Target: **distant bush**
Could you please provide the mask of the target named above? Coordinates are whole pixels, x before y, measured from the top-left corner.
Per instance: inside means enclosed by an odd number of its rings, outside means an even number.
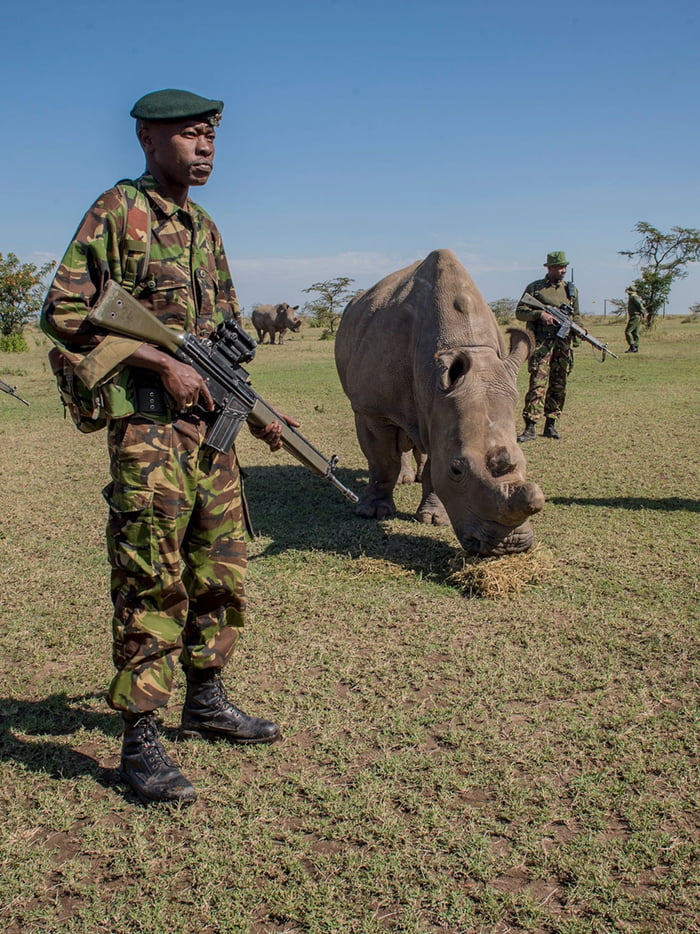
[[[0,351],[9,353],[28,352],[29,346],[23,334],[15,332],[8,335],[0,335]]]
[[[505,325],[510,323],[515,316],[515,310],[517,306],[517,301],[512,299],[502,298],[490,303],[489,303],[498,323]]]

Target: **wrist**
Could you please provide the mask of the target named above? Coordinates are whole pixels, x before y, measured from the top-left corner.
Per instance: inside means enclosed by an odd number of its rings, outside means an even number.
[[[173,372],[177,364],[176,359],[169,354],[152,344],[144,343],[129,357],[127,362],[133,365],[156,372],[162,375],[166,375]]]

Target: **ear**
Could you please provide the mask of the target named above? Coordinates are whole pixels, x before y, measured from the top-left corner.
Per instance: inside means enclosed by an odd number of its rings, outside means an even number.
[[[471,362],[468,353],[464,350],[458,350],[452,349],[436,354],[436,360],[439,370],[439,388],[445,392],[451,391],[463,380],[470,368]]]
[[[521,366],[530,356],[534,348],[534,338],[531,332],[517,328],[508,328],[507,332],[510,338],[510,352],[508,357],[504,361],[504,365],[506,369],[512,376],[514,381]]]
[[[147,124],[141,124],[137,130],[137,137],[144,153],[148,154],[153,152],[155,147],[150,126]]]

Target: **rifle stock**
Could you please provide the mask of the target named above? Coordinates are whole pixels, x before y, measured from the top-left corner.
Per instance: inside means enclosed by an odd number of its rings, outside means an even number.
[[[558,307],[546,305],[528,293],[525,293],[519,303],[534,310],[546,311],[553,317],[559,326],[557,337],[566,338],[571,332],[597,349],[601,351],[603,355],[602,359],[605,360],[606,354],[618,360],[617,355],[610,351],[605,343],[590,335],[587,330],[578,325],[572,318],[575,309],[565,303]]]
[[[194,368],[207,382],[218,415],[207,433],[206,444],[222,452],[230,450],[244,421],[256,428],[263,428],[276,420],[282,427],[281,440],[284,448],[301,463],[317,475],[328,480],[353,503],[358,501],[357,495],[342,484],[334,474],[337,456],[328,459],[307,439],[286,422],[251,386],[248,373],[240,364],[254,358],[256,344],[232,319],[220,325],[211,339],[199,338],[189,333],[176,331],[164,325],[118,284],[111,279],[87,317],[93,324],[119,334],[157,345]]]

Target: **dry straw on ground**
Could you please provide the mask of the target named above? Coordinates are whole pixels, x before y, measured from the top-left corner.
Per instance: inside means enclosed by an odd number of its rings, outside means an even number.
[[[543,581],[554,569],[554,559],[550,550],[539,544],[529,551],[506,556],[482,558],[464,554],[457,556],[451,563],[452,572],[447,580],[456,585],[465,595],[496,598],[511,593],[519,594],[527,585]]]

